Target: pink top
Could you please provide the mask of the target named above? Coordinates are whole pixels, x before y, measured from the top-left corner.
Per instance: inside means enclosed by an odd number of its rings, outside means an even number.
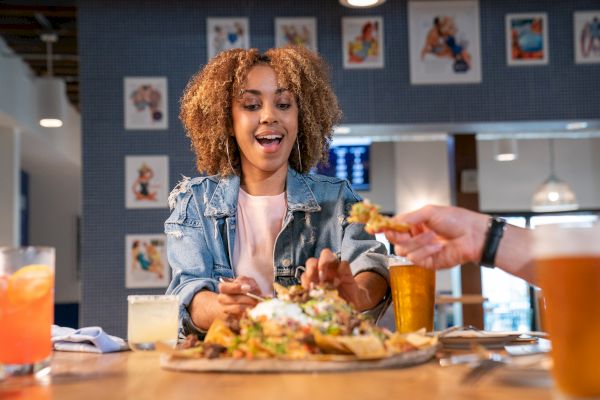
[[[238,197],[237,220],[237,226],[233,258],[234,271],[237,277],[244,276],[254,278],[263,294],[270,296],[273,291],[274,271],[273,256],[275,240],[281,229],[287,206],[285,192],[275,196],[253,196],[247,193],[240,188]]]

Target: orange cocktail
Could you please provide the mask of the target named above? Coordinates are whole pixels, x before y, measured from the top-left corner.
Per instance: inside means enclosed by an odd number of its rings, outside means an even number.
[[[31,248],[9,249],[0,249],[0,364],[4,365],[9,373],[19,373],[34,372],[40,369],[38,365],[46,361],[51,353],[51,325],[53,321],[54,256],[53,248]],[[28,262],[37,262],[40,264],[32,264]]]
[[[600,228],[563,228],[553,226],[534,229],[536,271],[546,306],[544,316],[544,321],[552,342],[553,374],[558,388],[567,395],[600,397],[600,377],[598,363],[600,359]]]

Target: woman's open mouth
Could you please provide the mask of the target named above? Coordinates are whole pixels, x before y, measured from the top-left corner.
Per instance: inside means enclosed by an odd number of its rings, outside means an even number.
[[[283,139],[283,135],[277,134],[271,134],[267,135],[263,135],[255,138],[262,147],[266,152],[274,152],[278,150]]]

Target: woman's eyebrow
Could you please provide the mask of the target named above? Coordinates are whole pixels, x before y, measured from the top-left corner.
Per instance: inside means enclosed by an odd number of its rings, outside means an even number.
[[[260,90],[250,89],[242,89],[241,91],[241,95],[246,94],[246,93],[255,95],[259,96],[263,94],[262,93]],[[277,90],[276,88],[275,94],[280,94],[284,92],[289,92],[289,89],[285,88],[278,88]]]

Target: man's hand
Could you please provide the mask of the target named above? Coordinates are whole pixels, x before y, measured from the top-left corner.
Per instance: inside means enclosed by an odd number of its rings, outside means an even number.
[[[426,267],[436,269],[447,268],[467,262],[477,262],[481,257],[481,253],[489,216],[477,213],[462,208],[430,205],[413,212],[397,215],[395,219],[411,226],[411,231],[407,233],[400,233],[386,230],[386,237],[393,244],[396,254],[407,257],[416,264]]]

